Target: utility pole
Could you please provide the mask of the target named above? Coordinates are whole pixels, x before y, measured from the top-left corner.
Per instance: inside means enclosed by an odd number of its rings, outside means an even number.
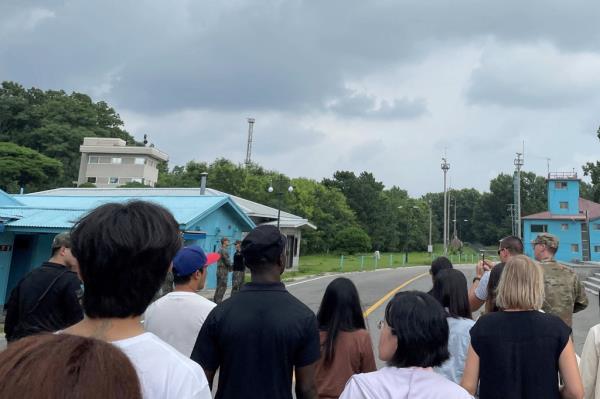
[[[444,255],[447,255],[448,250],[447,246],[448,240],[447,233],[448,235],[448,220],[447,218],[448,214],[448,210],[447,185],[446,187],[447,179],[447,173],[450,168],[450,164],[449,164],[444,156],[442,159],[441,169],[443,170],[444,180],[444,234],[443,241]]]
[[[433,254],[432,237],[432,214],[431,201],[428,201],[429,207],[429,237],[428,252],[432,254]]]
[[[455,197],[454,204],[454,218],[453,222],[454,226],[453,225],[454,230],[453,235],[453,239],[457,239],[458,238],[457,233],[457,214],[456,216],[457,210],[457,204],[456,199]]]
[[[510,213],[511,221],[511,235],[515,236],[515,225],[516,227],[514,208],[514,204],[509,204],[507,205],[507,209]]]
[[[253,138],[253,126],[255,122],[255,118],[247,118],[248,126],[248,133],[247,150],[245,162],[246,167],[250,166],[251,162],[251,157]]]
[[[516,236],[522,239],[521,222],[521,204],[520,181],[520,176],[521,168],[524,164],[523,153],[517,153],[517,158],[515,158],[514,163],[516,169],[514,176],[514,194],[516,229]]]

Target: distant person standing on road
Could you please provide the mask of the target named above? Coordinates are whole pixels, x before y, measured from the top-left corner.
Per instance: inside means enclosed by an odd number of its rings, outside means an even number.
[[[216,252],[206,255],[202,248],[196,245],[181,248],[173,260],[174,291],[169,293],[151,304],[146,311],[144,325],[145,330],[153,333],[189,358],[201,327],[210,312],[217,305],[196,292],[204,287],[206,276],[206,269],[208,265],[217,261],[219,256]]]
[[[251,272],[251,282],[245,284],[238,293],[212,310],[200,331],[191,358],[202,366],[211,385],[218,369],[219,373],[216,399],[258,398],[291,399],[293,377],[295,373],[295,391],[297,399],[316,399],[315,368],[320,355],[319,346],[319,334],[315,315],[309,308],[289,293],[281,281],[281,275],[285,269],[285,257],[286,239],[275,226],[261,225],[252,230],[242,242],[242,253]]]
[[[65,328],[80,321],[83,317],[83,311],[80,304],[81,290],[81,282],[78,276],[78,263],[71,251],[71,242],[69,233],[60,233],[54,237],[52,244],[52,254],[51,258],[25,276],[12,291],[7,306],[7,312],[4,329],[7,341],[11,342],[23,337],[43,332],[54,332]]]
[[[573,313],[579,312],[588,306],[588,299],[585,290],[576,273],[571,269],[559,263],[553,258],[558,249],[559,243],[557,236],[547,233],[540,233],[532,243],[534,251],[534,258],[541,263],[544,273],[545,296],[542,308],[544,312],[558,316],[570,327],[572,326],[572,319]]]
[[[245,280],[245,272],[246,264],[245,266],[244,258],[241,252],[241,241],[237,240],[235,243],[235,247],[236,251],[234,255],[233,268],[233,278],[232,289],[231,293],[233,294],[240,290]]]
[[[366,328],[365,322],[362,312],[359,295],[355,285],[350,279],[340,277],[332,281],[327,287],[317,314],[317,319],[320,331],[321,349],[321,357],[316,370],[316,381],[319,398],[324,399],[338,398],[349,378],[355,374],[375,371],[376,367],[370,335]]]
[[[217,265],[217,286],[215,291],[214,300],[215,304],[220,304],[222,301],[225,293],[227,289],[228,275],[231,270],[232,266],[228,249],[230,241],[226,236],[221,239],[221,247],[219,251],[220,258]]]

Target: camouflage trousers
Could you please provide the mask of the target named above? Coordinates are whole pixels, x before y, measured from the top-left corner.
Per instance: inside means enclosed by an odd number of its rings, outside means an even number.
[[[219,265],[217,268],[217,284],[215,293],[214,298],[214,303],[220,304],[222,301],[227,288],[228,273],[229,271],[227,266],[223,266]]]
[[[243,271],[234,271],[233,274],[232,293],[231,291],[232,295],[238,291],[239,291],[243,284],[244,284],[245,276],[245,272]]]

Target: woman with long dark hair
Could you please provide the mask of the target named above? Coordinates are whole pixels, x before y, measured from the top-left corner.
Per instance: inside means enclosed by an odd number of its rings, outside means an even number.
[[[467,281],[464,275],[461,271],[454,269],[446,269],[440,271],[434,279],[434,283],[431,295],[445,308],[449,330],[448,349],[450,353],[450,358],[439,367],[435,367],[435,371],[445,376],[454,382],[459,384],[462,378],[464,366],[468,349],[470,342],[470,337],[469,332],[475,323],[472,318],[468,297]]]
[[[450,356],[447,348],[448,340],[448,325],[444,309],[432,296],[422,292],[412,291],[404,291],[396,294],[386,306],[384,319],[378,325],[381,330],[379,342],[379,359],[387,363],[387,366],[375,372],[352,375],[339,399],[391,399],[406,398],[451,399],[472,399],[468,392],[443,376],[432,371],[432,367],[440,366]]]
[[[317,313],[321,342],[321,358],[317,364],[316,375],[317,390],[320,398],[338,398],[348,380],[352,375],[376,370],[370,335],[366,329],[365,321],[362,312],[358,291],[351,280],[341,277],[334,280],[328,285]]]

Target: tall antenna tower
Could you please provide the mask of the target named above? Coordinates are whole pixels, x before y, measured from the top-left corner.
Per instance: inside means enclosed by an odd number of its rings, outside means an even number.
[[[515,168],[514,179],[514,203],[515,211],[516,229],[516,233],[517,237],[522,238],[521,223],[521,213],[520,172],[522,167],[524,163],[523,153],[516,153],[517,156],[514,161]]]
[[[245,165],[248,166],[251,164],[251,157],[253,138],[253,128],[255,121],[255,119],[250,117],[251,118],[247,118],[248,124],[248,133],[247,150],[245,162]]]

